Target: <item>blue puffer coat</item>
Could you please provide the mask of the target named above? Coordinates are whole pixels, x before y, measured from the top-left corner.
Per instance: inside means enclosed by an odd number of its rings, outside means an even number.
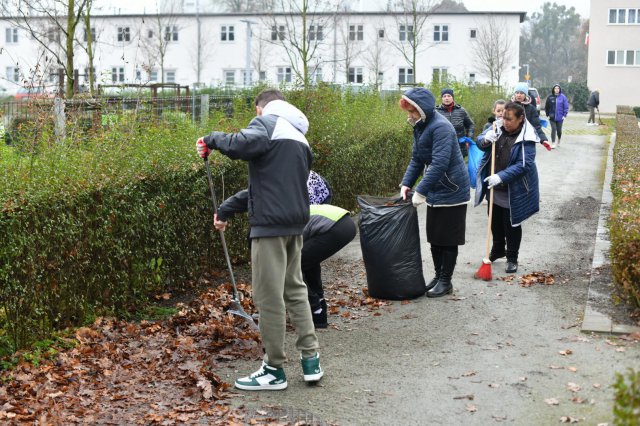
[[[511,150],[509,165],[503,170],[497,173],[503,183],[507,185],[510,205],[511,219],[511,226],[519,225],[528,218],[539,211],[539,183],[537,169],[535,162],[537,136],[534,127],[525,119],[523,126]],[[484,180],[490,173],[491,150],[487,150],[481,161],[476,177],[475,207],[479,205],[488,193],[487,184]]]
[[[414,124],[413,134],[414,138],[412,157],[402,181],[402,185],[412,187],[420,175],[425,174],[415,190],[426,197],[428,206],[436,207],[453,206],[467,203],[470,199],[470,186],[468,172],[459,148],[455,129],[447,119],[435,111],[435,98],[431,92],[423,88],[411,88],[404,93],[403,98],[413,105],[420,113],[422,119]]]

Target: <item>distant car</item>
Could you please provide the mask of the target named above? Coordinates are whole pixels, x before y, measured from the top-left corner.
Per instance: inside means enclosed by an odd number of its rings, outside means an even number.
[[[32,87],[23,87],[19,88],[15,95],[15,100],[26,100],[36,98],[49,98],[54,96],[54,93],[49,91],[45,87],[41,86],[34,86]]]
[[[528,94],[531,98],[534,103],[535,101],[535,105],[538,112],[540,112],[541,108],[541,101],[539,93],[537,89],[532,87],[531,86],[528,90]]]

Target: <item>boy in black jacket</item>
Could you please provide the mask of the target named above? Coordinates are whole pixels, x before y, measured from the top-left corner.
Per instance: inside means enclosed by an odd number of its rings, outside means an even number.
[[[213,148],[230,158],[246,160],[249,165],[249,189],[236,194],[234,203],[248,211],[250,226],[253,296],[260,315],[259,325],[266,354],[261,367],[251,375],[235,380],[235,387],[246,390],[279,390],[288,387],[283,367],[286,360],[285,348],[286,310],[298,334],[296,345],[300,352],[304,381],[316,382],[323,376],[318,350],[319,346],[313,323],[305,285],[302,278],[300,262],[303,241],[302,232],[309,219],[307,180],[312,160],[311,150],[305,136],[308,129],[308,120],[300,110],[285,101],[281,92],[269,88],[257,96],[255,102],[257,115],[246,128],[236,133],[214,132],[197,140],[198,154],[205,159]],[[215,229],[224,231],[231,214],[220,209],[214,216]]]

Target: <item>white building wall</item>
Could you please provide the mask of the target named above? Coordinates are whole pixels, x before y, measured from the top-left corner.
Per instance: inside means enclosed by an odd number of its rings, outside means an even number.
[[[246,64],[247,41],[245,20],[253,20],[252,55],[252,81],[258,81],[258,62],[266,74],[267,81],[276,85],[279,68],[291,67],[289,58],[282,46],[271,43],[271,23],[261,16],[242,14],[201,14],[201,82],[209,86],[226,85],[226,73],[233,73],[235,86],[242,86]],[[312,64],[321,66],[323,81],[341,84],[348,82],[345,68],[343,34],[348,31],[348,24],[363,25],[363,40],[349,43],[358,53],[352,60],[350,66],[362,70],[362,84],[373,84],[377,77],[370,59],[378,44],[381,55],[383,78],[381,86],[386,89],[398,88],[399,69],[410,67],[405,58],[389,41],[399,39],[398,23],[392,14],[376,12],[356,12],[339,16],[335,29],[330,21],[323,24],[323,43],[319,45]],[[148,29],[156,30],[155,15],[113,15],[92,17],[97,36],[94,52],[94,63],[100,84],[112,84],[112,68],[117,70],[116,83],[120,83],[119,70],[124,67],[124,84],[156,82],[161,80],[159,62],[149,67],[149,56],[145,51]],[[476,83],[487,83],[489,78],[476,62],[473,53],[476,44],[470,37],[470,28],[481,29],[488,12],[466,12],[460,13],[429,15],[423,29],[424,46],[419,49],[415,81],[427,84],[431,82],[434,67],[446,69],[449,76],[468,83],[470,74],[475,74]],[[178,40],[169,44],[164,63],[165,72],[172,71],[178,84],[192,86],[197,80],[197,40],[198,26],[195,14],[185,14],[172,17],[160,17],[165,22],[178,27]],[[10,82],[7,78],[7,68],[18,66],[24,78],[42,62],[41,47],[20,30],[18,43],[7,42],[4,32],[12,26],[6,21],[0,21],[3,31],[0,35],[3,52],[0,56],[0,86],[13,93],[23,82]],[[504,73],[502,85],[508,88],[513,87],[518,79],[519,44],[520,24],[524,17],[523,13],[496,13],[513,36],[511,60]],[[448,26],[448,42],[433,43],[433,28],[435,24]],[[76,52],[76,67],[82,75],[88,62],[85,52],[79,47]],[[118,27],[129,27],[130,41],[117,41]],[[222,26],[233,27],[233,40],[221,41]],[[385,39],[378,39],[378,30],[385,30]],[[150,67],[157,72],[157,78],[150,79]],[[81,39],[83,30],[79,28],[77,37]],[[57,66],[53,63],[48,67],[53,70]],[[262,61],[257,60],[261,49]]]

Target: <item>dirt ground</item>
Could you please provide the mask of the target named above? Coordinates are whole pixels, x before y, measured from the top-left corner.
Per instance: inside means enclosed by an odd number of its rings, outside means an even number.
[[[608,136],[599,135],[599,127],[585,127],[586,116],[569,116],[560,148],[549,152],[539,146],[537,160],[541,184],[541,212],[524,223],[518,273],[509,278],[504,272],[504,259],[493,264],[494,280],[487,282],[472,279],[485,253],[486,207],[468,208],[466,244],[460,248],[453,295],[437,299],[420,298],[404,302],[388,302],[378,307],[344,310],[338,304],[354,292],[360,293],[368,286],[358,238],[324,265],[324,280],[329,302],[334,308],[328,329],[319,331],[322,365],[327,373],[318,386],[304,384],[292,333],[288,333],[289,363],[285,366],[290,386],[284,392],[237,392],[231,403],[259,416],[267,413],[291,424],[382,425],[484,425],[498,423],[522,425],[542,425],[571,422],[593,425],[612,423],[614,374],[630,367],[640,368],[640,346],[632,339],[618,336],[586,334],[579,332],[589,287]],[[236,360],[225,364],[219,376],[231,384],[236,377],[256,370],[259,361]],[[521,277],[535,272],[554,277],[552,284],[521,285]],[[428,281],[432,274],[432,264],[423,228],[421,232],[424,273]],[[604,301],[612,315],[633,324],[623,306]],[[601,286],[609,286],[606,270],[595,271]],[[419,210],[421,227],[425,227],[423,206]]]

